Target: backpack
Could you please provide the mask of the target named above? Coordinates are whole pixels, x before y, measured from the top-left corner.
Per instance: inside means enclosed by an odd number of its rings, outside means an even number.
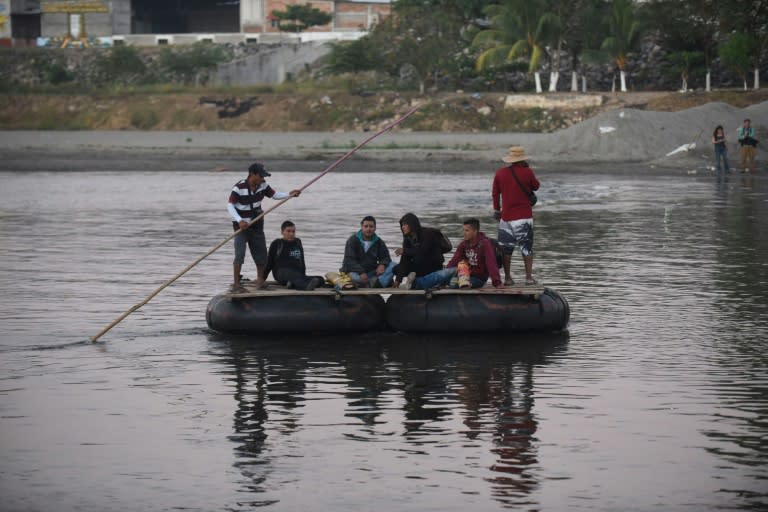
[[[442,253],[447,253],[451,251],[452,249],[452,244],[448,238],[439,230],[437,230],[437,231],[440,236],[440,245]]]
[[[443,234],[441,230],[434,228],[426,227],[428,228],[422,228],[422,231],[429,231],[433,232],[436,238],[439,242],[440,250],[443,254],[450,252],[453,248],[451,241]]]
[[[503,267],[503,257],[504,255],[503,250],[497,239],[489,237],[488,238],[494,250],[496,262],[498,267],[501,268]]]

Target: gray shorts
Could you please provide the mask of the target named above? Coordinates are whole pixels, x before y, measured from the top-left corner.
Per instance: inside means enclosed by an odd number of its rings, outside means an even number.
[[[531,256],[533,253],[534,232],[532,219],[519,219],[511,221],[500,221],[498,229],[498,241],[503,250],[504,254],[512,254],[516,245],[520,247],[520,251],[523,256]]]
[[[255,265],[265,265],[267,262],[267,251],[264,232],[264,223],[263,219],[256,222],[243,232],[236,235],[234,239],[235,255],[233,264],[243,265],[245,260],[246,244],[249,249]]]

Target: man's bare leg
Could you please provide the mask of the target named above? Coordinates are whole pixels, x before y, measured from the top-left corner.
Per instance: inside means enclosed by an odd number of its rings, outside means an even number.
[[[532,271],[532,263],[533,259],[532,255],[530,256],[523,256],[524,266],[525,267],[526,279],[527,282],[533,280]]]
[[[511,254],[504,254],[503,257],[503,268],[505,276],[505,281],[510,281],[511,279]]]
[[[236,287],[240,285],[240,278],[242,265],[240,264],[233,264],[233,268],[234,272],[233,277],[234,277],[233,282],[233,286]]]
[[[264,264],[258,264],[256,265],[257,269],[257,277],[256,288],[260,288],[264,287],[266,278],[265,278],[264,274],[266,265]]]

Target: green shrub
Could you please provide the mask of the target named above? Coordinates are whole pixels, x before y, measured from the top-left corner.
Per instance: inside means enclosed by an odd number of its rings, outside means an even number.
[[[68,70],[66,66],[58,58],[42,57],[34,60],[32,65],[33,69],[37,72],[41,80],[45,84],[49,84],[58,85],[63,83],[72,82],[74,79],[74,74]]]
[[[78,130],[88,128],[80,118],[64,114],[52,106],[43,106],[37,111],[35,115],[22,122],[22,126],[17,126],[17,128],[25,129],[46,130]]]
[[[181,79],[186,83],[191,83],[199,72],[214,68],[220,63],[226,61],[228,57],[226,49],[220,45],[215,45],[204,42],[198,42],[187,48],[182,49],[176,48],[164,48],[160,55],[160,64],[163,69]]]
[[[136,108],[130,112],[130,123],[132,127],[142,130],[148,130],[155,127],[159,121],[159,117],[156,111],[152,107],[145,105]]]
[[[746,77],[752,62],[752,58],[757,50],[758,45],[756,39],[751,34],[743,33],[733,33],[726,42],[721,44],[719,48],[719,55],[721,60],[724,65],[734,71],[744,83],[746,89]]]
[[[145,73],[147,68],[140,56],[138,52],[133,46],[115,46],[108,54],[100,56],[96,59],[95,64],[99,77],[98,81],[102,83],[114,83],[125,84],[138,82]]]
[[[187,130],[192,127],[197,128],[207,129],[208,125],[207,118],[204,113],[200,112],[183,110],[175,110],[171,116],[169,129]]]
[[[377,64],[381,61],[381,55],[379,49],[374,45],[369,37],[363,37],[358,40],[333,44],[326,68],[332,74],[348,73],[349,72],[354,73],[376,69]]]

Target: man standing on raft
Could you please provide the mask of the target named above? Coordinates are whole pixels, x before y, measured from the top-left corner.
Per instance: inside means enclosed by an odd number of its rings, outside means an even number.
[[[267,260],[267,251],[264,232],[264,222],[263,218],[253,224],[249,223],[263,213],[261,203],[265,196],[277,200],[300,196],[300,190],[293,190],[288,193],[275,191],[265,182],[265,178],[271,175],[261,162],[255,162],[248,169],[249,175],[235,184],[230,193],[227,208],[232,220],[232,226],[235,231],[242,229],[243,231],[235,236],[234,242],[235,254],[233,265],[233,281],[232,290],[240,289],[241,271],[245,258],[246,243],[257,268],[257,287],[263,286],[266,276],[264,271]]]
[[[510,165],[497,169],[492,186],[492,199],[495,219],[499,220],[498,241],[504,251],[503,262],[505,277],[504,285],[510,286],[514,284],[510,271],[511,256],[516,245],[518,244],[523,258],[526,276],[526,285],[533,285],[537,283],[532,274],[533,248],[534,233],[532,208],[530,194],[539,188],[540,184],[529,165],[523,147],[513,145],[501,160]]]

